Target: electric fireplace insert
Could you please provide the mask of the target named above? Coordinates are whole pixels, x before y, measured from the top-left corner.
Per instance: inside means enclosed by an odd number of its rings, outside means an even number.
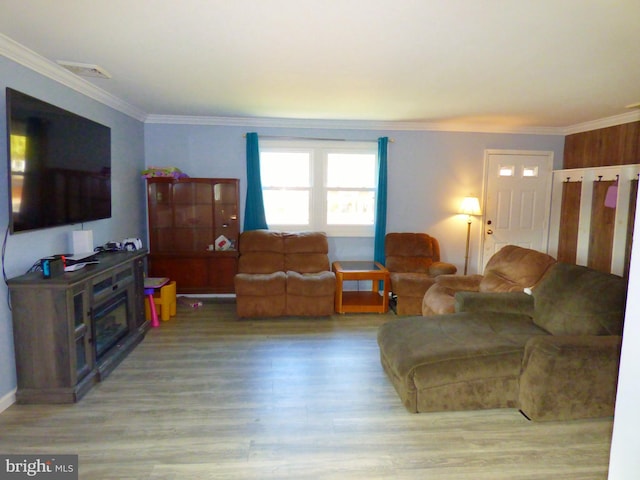
[[[127,291],[125,290],[112,297],[106,302],[95,307],[93,314],[93,336],[95,344],[96,354],[96,358],[99,360],[120,340],[128,334],[129,330],[127,319],[128,319],[128,302]]]

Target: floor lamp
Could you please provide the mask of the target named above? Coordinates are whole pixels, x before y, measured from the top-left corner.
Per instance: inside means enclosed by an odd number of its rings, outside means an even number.
[[[468,268],[469,251],[470,243],[470,232],[472,220],[472,216],[481,215],[479,200],[477,197],[473,197],[469,196],[464,198],[461,205],[459,212],[461,214],[467,215],[467,224],[466,247],[465,253],[464,274],[465,276],[467,274]]]

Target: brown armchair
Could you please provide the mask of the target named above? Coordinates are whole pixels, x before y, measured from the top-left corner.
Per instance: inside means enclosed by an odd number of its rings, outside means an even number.
[[[458,269],[452,264],[440,261],[440,252],[438,240],[424,233],[388,233],[385,238],[385,265],[390,273],[390,289],[396,302],[396,314],[401,315],[420,315],[422,310],[422,303],[425,293],[435,282],[435,277],[444,274],[454,274]]]
[[[434,285],[425,293],[422,305],[422,315],[426,316],[438,314],[454,313],[455,309],[455,293],[463,291],[486,292],[522,292],[524,288],[535,287],[552,265],[557,262],[554,258],[542,252],[513,245],[507,245],[494,254],[487,263],[483,275],[444,275],[437,278]]]

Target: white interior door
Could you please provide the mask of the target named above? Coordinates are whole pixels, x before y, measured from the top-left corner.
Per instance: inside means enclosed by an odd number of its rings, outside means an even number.
[[[483,237],[482,271],[492,255],[506,245],[511,244],[546,252],[547,245],[553,166],[553,152],[542,151],[485,150],[484,222]]]

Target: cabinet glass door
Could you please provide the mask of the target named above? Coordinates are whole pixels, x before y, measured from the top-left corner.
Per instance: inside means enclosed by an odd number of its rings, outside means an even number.
[[[238,216],[237,186],[235,182],[233,183],[217,183],[214,185],[215,219],[215,230],[214,237],[217,238],[222,235],[228,239],[231,245],[231,249],[235,250],[237,247],[237,242],[239,233]]]
[[[93,363],[92,346],[90,336],[90,330],[88,327],[88,313],[87,311],[89,303],[87,299],[87,294],[84,288],[83,288],[73,294],[73,313],[74,327],[75,349],[75,360],[76,382],[82,380],[91,370]]]
[[[213,243],[213,206],[212,201],[213,197],[211,183],[185,181],[175,184],[173,193],[175,237],[174,241],[175,251],[182,252],[205,252],[208,246]]]
[[[148,185],[148,199],[149,219],[151,242],[155,251],[161,252],[174,250],[173,219],[172,196],[172,184],[167,182],[159,183],[150,183]]]

